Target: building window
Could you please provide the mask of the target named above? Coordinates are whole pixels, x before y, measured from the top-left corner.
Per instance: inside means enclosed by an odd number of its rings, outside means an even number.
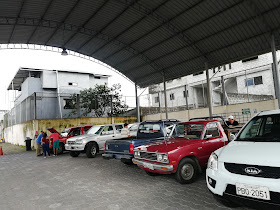
[[[78,86],[78,84],[73,82],[69,82],[68,85],[71,86]]]
[[[252,57],[242,60],[242,63],[254,60],[258,59],[258,56],[254,56],[256,57]]]
[[[186,91],[183,91],[183,96],[185,99],[186,95]],[[188,94],[188,89],[187,92],[187,97],[189,97]]]
[[[64,101],[64,107],[62,108],[67,109],[75,109],[75,102],[71,99],[64,99],[63,103]]]
[[[257,76],[259,77],[254,77],[254,84],[257,85],[263,84],[262,77],[263,76]]]
[[[223,70],[226,71],[226,65],[223,65]]]
[[[157,95],[155,98],[155,103],[159,103],[159,97]]]
[[[170,100],[174,100],[175,99],[174,94],[173,92],[171,95],[170,93]]]
[[[101,79],[101,77],[99,76],[94,76],[95,79]]]
[[[203,72],[204,71],[193,74],[193,76],[195,76],[205,73]]]
[[[230,70],[232,67],[230,62],[229,67]]]
[[[245,78],[245,86],[251,86],[263,84],[262,77],[263,76],[257,76],[259,77],[249,78],[246,80]]]

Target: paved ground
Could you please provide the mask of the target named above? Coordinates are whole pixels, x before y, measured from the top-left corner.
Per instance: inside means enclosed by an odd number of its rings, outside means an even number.
[[[26,150],[26,148],[22,146],[17,146],[12,144],[6,143],[0,143],[0,147],[2,147],[2,152],[3,150],[4,155],[7,154],[11,154],[25,152]]]
[[[28,151],[19,153],[0,156],[0,209],[66,209],[106,209],[110,210],[127,209],[170,209],[174,210],[179,209],[230,209],[216,202],[212,196],[208,191],[203,174],[194,184],[188,185],[182,185],[176,182],[173,176],[169,175],[162,175],[154,177],[149,176],[142,170],[136,166],[128,166],[117,160],[104,160],[100,155],[93,159],[89,159],[83,154],[76,158],[70,157],[68,153],[56,157],[52,157],[44,159],[42,156],[36,158],[35,151]]]

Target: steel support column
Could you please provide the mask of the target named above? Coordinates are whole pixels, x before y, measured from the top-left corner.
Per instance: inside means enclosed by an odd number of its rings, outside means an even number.
[[[224,105],[222,106],[227,105],[226,94],[225,85],[224,80],[224,76],[221,76],[222,91],[222,98],[223,96],[222,101],[222,105]]]
[[[189,109],[188,104],[188,92],[187,85],[183,86],[185,87],[185,95],[186,107],[187,111]]]
[[[212,91],[210,82],[209,75],[208,63],[206,61],[205,66],[206,73],[207,87],[207,98],[209,110],[209,116],[212,117],[213,115],[212,99]]]
[[[166,88],[165,74],[163,71],[163,78],[164,92],[165,107],[166,120],[167,118],[168,120],[168,116],[167,103]]]
[[[140,111],[139,100],[137,90],[137,86],[135,82],[135,90],[136,104],[136,110],[137,118],[137,122],[140,122]]]
[[[62,119],[62,115],[61,104],[60,97],[59,82],[58,72],[56,69],[56,73],[57,85],[57,94],[58,102],[60,117],[60,119]]]
[[[280,94],[279,76],[277,60],[276,51],[274,35],[272,32],[271,37],[271,46],[272,50],[273,64],[273,69],[275,77],[274,76],[275,88],[276,89],[275,92],[276,97],[278,100],[278,108],[280,108],[280,97],[279,92]]]

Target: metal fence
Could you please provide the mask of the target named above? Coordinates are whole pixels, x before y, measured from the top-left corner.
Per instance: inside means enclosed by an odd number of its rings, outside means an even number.
[[[17,124],[32,120],[53,119],[69,118],[88,117],[95,117],[94,111],[85,116],[83,115],[84,109],[81,108],[77,109],[73,107],[79,106],[78,103],[76,105],[71,98],[71,94],[62,93],[58,94],[54,92],[46,92],[42,93],[36,92],[19,103],[16,103],[14,107],[9,112],[4,115],[4,123],[5,127],[8,127]],[[122,114],[122,116],[136,116],[135,107],[128,107],[126,114]],[[123,102],[132,100],[131,96],[130,98],[123,97],[122,100]],[[109,113],[111,109],[111,105],[106,108],[106,113]],[[105,114],[101,117],[108,117],[108,114]],[[76,112],[72,111],[76,110]]]

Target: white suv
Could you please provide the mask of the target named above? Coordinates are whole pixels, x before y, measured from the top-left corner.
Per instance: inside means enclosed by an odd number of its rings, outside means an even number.
[[[209,159],[206,174],[206,179],[208,188],[214,195],[219,200],[228,205],[237,204],[242,204],[259,208],[268,209],[280,209],[280,110],[271,110],[262,112],[253,117],[242,129],[237,135],[235,139],[226,146],[219,149],[212,153]]]

